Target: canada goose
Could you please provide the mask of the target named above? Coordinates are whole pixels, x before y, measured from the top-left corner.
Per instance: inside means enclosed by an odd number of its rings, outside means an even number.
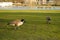
[[[8,25],[15,26],[15,29],[20,26],[24,24],[24,19],[18,20],[19,19],[12,21],[7,24]]]
[[[51,20],[50,16],[47,16],[46,19],[48,24],[50,24]]]

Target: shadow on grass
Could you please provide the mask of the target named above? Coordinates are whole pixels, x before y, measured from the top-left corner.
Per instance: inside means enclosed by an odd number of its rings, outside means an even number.
[[[0,27],[0,30],[15,30],[15,28],[11,27]]]
[[[12,20],[6,19],[0,19],[0,22],[8,22]]]
[[[14,27],[10,26],[9,26],[6,24],[12,20],[6,19],[0,19],[0,29],[3,29],[14,30]],[[8,26],[8,27],[7,28],[7,26]]]

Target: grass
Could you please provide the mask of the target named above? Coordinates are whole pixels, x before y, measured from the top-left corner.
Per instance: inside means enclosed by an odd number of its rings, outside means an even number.
[[[0,12],[28,12],[28,13],[30,12],[35,13],[33,12],[38,13],[60,13],[60,10],[0,10]]]
[[[0,40],[60,40],[60,13],[41,13],[37,12],[39,13],[31,12],[0,12]],[[7,23],[12,20],[18,19],[22,19],[20,18],[24,18],[26,22],[24,23],[25,24],[20,27],[19,28],[18,30],[14,30],[14,27],[10,26],[7,27]],[[51,24],[46,24],[46,16],[50,16],[52,20],[51,19]]]

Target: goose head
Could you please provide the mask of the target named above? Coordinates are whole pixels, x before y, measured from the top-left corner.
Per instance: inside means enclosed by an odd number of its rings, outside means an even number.
[[[24,19],[21,19],[21,22],[24,22]]]

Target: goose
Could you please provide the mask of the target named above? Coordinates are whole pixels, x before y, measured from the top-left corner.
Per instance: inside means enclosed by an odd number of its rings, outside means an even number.
[[[12,21],[7,24],[8,25],[15,26],[15,29],[24,24],[24,19],[19,20],[19,19]]]
[[[46,18],[48,24],[50,24],[51,20],[51,18],[52,17],[48,16]]]

